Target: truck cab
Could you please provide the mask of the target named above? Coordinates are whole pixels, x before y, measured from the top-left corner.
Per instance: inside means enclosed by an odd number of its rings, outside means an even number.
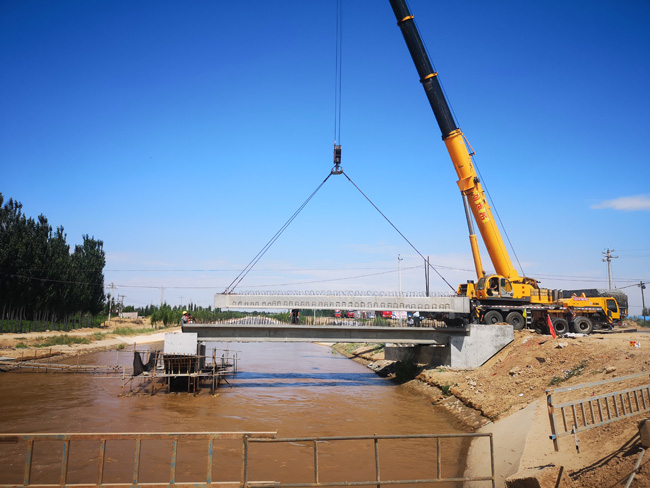
[[[496,275],[489,275],[481,277],[478,281],[476,288],[476,294],[479,299],[500,298],[513,298],[513,285],[507,278],[494,274]]]

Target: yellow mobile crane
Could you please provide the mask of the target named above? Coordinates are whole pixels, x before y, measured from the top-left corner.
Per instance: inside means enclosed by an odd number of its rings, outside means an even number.
[[[575,331],[589,333],[594,325],[598,327],[611,325],[622,317],[616,299],[610,297],[586,297],[582,293],[580,297],[564,299],[560,291],[540,288],[538,280],[519,275],[510,258],[498,227],[484,193],[465,137],[455,121],[438,79],[438,73],[434,71],[412,16],[404,0],[389,0],[435,116],[458,177],[457,183],[462,196],[469,232],[470,244],[478,282],[469,281],[458,287],[457,295],[469,297],[473,302],[475,313],[483,323],[507,322],[517,329],[536,324],[545,328],[549,317],[558,333],[567,332],[570,324]],[[483,267],[472,220],[472,216],[478,227],[481,236],[495,269],[495,274],[486,274]]]

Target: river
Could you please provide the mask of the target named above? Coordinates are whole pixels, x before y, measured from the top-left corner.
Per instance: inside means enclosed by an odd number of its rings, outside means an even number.
[[[329,347],[307,343],[234,343],[208,345],[219,350],[227,347],[239,357],[238,372],[230,381],[232,387],[222,384],[214,397],[205,389],[198,395],[157,393],[153,396],[143,395],[121,396],[122,380],[82,374],[0,374],[0,433],[191,432],[275,431],[279,437],[445,434],[457,432],[448,413],[435,407],[421,395],[377,376],[367,368],[333,352]],[[419,478],[435,476],[435,441],[380,441],[382,479]],[[326,445],[321,452],[322,481],[329,476],[360,481],[374,478],[374,454],[372,442],[345,441]],[[312,451],[295,445],[286,453],[277,445],[258,447],[259,457],[251,459],[251,479],[285,478],[294,481],[310,481]],[[128,481],[132,471],[133,448],[121,441],[112,441],[120,447],[107,447],[106,479]],[[142,453],[155,451],[154,459],[142,463],[142,482],[148,475],[161,482],[169,477],[169,448],[160,441],[144,441]],[[224,441],[224,446],[215,463],[216,479],[239,480],[241,465],[241,441]],[[82,440],[88,447],[71,449],[70,481],[86,476],[97,477],[96,444]],[[0,477],[2,482],[21,480],[24,454],[6,446],[0,446]],[[441,449],[444,476],[456,475],[461,467],[464,448],[460,442],[444,440]],[[194,476],[192,465],[206,466],[198,441],[187,441],[198,445],[179,448],[179,478]],[[33,477],[47,479],[57,472],[60,459],[58,454],[46,460],[46,453],[58,452],[54,446],[39,449],[37,444]],[[82,356],[82,362],[96,364],[131,364],[132,351],[107,351]],[[77,461],[74,456],[85,450],[90,452]],[[18,470],[18,478],[7,473]]]

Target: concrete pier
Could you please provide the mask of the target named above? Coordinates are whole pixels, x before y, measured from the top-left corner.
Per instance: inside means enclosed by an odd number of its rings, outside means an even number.
[[[511,325],[496,325],[472,324],[467,327],[467,333],[462,335],[450,335],[444,347],[435,347],[423,345],[406,346],[402,345],[387,346],[385,350],[385,359],[390,360],[401,360],[408,356],[416,363],[423,364],[446,366],[458,369],[472,369],[480,366],[514,340],[514,331]]]

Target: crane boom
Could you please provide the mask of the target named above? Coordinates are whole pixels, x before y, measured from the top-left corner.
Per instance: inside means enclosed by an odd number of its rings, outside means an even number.
[[[462,132],[455,121],[443,92],[436,72],[434,71],[412,16],[404,0],[389,0],[418,73],[425,92],[435,116],[458,177],[457,183],[465,203],[470,209],[496,272],[500,275],[513,281],[518,281],[520,278],[508,254],[506,247],[487,201]],[[478,279],[484,275],[477,244],[469,216],[468,223],[470,230],[470,240]]]

